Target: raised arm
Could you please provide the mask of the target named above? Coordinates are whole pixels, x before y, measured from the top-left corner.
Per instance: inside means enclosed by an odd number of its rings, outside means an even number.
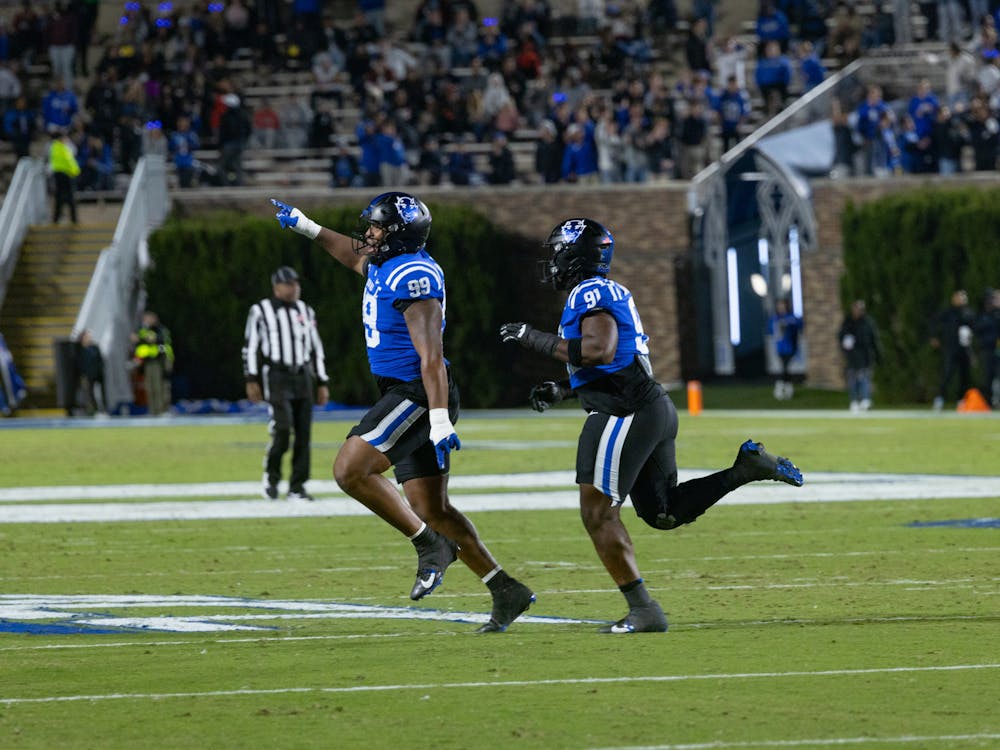
[[[360,274],[364,273],[364,256],[354,252],[354,242],[351,237],[320,225],[310,219],[300,210],[271,197],[271,202],[278,210],[276,217],[282,228],[290,229],[317,242],[335,259],[346,267]]]

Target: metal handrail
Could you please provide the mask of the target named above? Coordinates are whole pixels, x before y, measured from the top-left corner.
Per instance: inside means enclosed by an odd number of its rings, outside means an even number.
[[[39,160],[29,157],[23,157],[19,161],[0,210],[0,309],[2,309],[9,283],[18,261],[22,244],[30,226],[44,222],[47,210],[47,193],[44,166]]]
[[[169,211],[165,163],[162,156],[148,155],[140,159],[133,174],[111,244],[101,252],[74,326],[71,338],[77,339],[84,330],[90,330],[102,353],[105,364],[105,389],[109,409],[132,401],[133,397],[128,371],[131,347],[130,336],[145,300],[142,277],[148,265],[146,242],[150,231],[162,223]]]

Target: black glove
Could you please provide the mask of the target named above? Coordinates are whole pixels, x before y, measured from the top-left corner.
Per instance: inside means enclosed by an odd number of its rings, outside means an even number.
[[[560,341],[560,337],[554,334],[539,331],[529,324],[523,322],[503,323],[500,329],[500,336],[503,343],[515,342],[526,348],[531,349],[540,353],[550,356]]]
[[[560,384],[552,381],[547,381],[532,387],[529,398],[532,409],[539,412],[543,412],[550,407],[560,402],[564,399],[565,395],[563,388]]]

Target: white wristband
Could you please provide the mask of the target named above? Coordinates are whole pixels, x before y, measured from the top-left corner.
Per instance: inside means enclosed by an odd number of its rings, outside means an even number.
[[[435,408],[429,410],[429,418],[431,427],[440,427],[451,426],[448,410],[447,408]]]
[[[315,239],[319,233],[322,227],[317,223],[310,219],[297,209],[293,209],[292,216],[297,216],[298,220],[296,224],[292,227],[293,231],[306,236],[311,239]]]

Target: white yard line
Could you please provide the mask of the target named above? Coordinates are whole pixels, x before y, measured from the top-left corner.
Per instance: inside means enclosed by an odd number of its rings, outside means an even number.
[[[0,489],[0,523],[89,522],[306,517],[366,515],[369,511],[343,494],[332,481],[312,481],[309,487],[320,499],[312,503],[250,499],[260,490],[255,482],[34,487]],[[776,482],[757,482],[737,490],[722,501],[723,505],[835,502],[870,500],[907,500],[1000,497],[1000,477],[966,476],[865,474],[817,472],[808,474],[806,486],[798,489]],[[456,505],[467,511],[576,509],[578,502],[571,471],[538,473],[453,477],[450,483]],[[529,486],[532,491],[479,493],[461,491],[484,488],[515,489]],[[708,471],[682,470],[680,480],[706,475]],[[143,502],[136,500],[168,498],[233,498]],[[52,502],[60,500],[111,500],[120,502]]]
[[[985,740],[1000,739],[1000,733],[979,733],[956,735],[916,735],[819,738],[792,740],[769,740],[728,742],[724,741],[715,741],[700,743],[669,744],[602,748],[597,750],[732,750],[752,748],[784,748],[837,747],[877,743],[916,744],[923,746],[937,746],[944,747],[953,742],[979,742]]]
[[[637,676],[570,678],[528,680],[437,683],[391,684],[342,687],[293,687],[262,689],[246,689],[160,693],[120,693],[27,697],[0,697],[0,704],[12,705],[17,704],[112,700],[159,700],[171,698],[191,698],[250,695],[269,695],[295,693],[354,693],[483,688],[538,687],[574,685],[683,682],[690,681],[717,681],[802,678],[847,677],[879,674],[907,674],[1000,669],[999,663],[982,663],[933,666],[908,666],[843,670],[832,670]]]

